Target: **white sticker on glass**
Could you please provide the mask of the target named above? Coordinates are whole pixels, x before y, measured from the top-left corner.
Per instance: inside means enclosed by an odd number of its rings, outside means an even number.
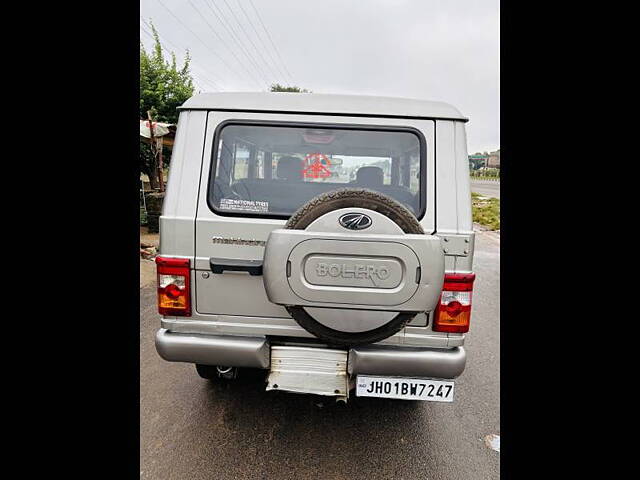
[[[267,213],[269,210],[269,202],[249,200],[222,198],[220,201],[219,209],[238,211],[260,213]]]

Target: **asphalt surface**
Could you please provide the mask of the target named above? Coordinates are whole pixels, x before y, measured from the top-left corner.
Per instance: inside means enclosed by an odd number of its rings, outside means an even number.
[[[478,231],[476,238],[474,299],[471,331],[466,340],[467,367],[456,381],[455,401],[451,404],[351,397],[347,406],[322,397],[265,391],[260,370],[229,384],[212,384],[198,377],[193,365],[165,362],[156,354],[153,336],[160,325],[156,312],[154,284],[141,287],[140,336],[140,479],[326,479],[435,479],[499,479],[500,454],[487,446],[485,436],[499,433],[499,341],[499,234]]]
[[[486,196],[491,197],[500,198],[500,181],[478,180],[471,180],[471,191]]]

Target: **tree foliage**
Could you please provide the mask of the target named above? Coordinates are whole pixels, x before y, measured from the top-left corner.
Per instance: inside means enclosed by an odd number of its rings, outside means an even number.
[[[312,93],[312,92],[306,89],[301,89],[300,87],[294,86],[286,86],[276,83],[271,85],[270,90],[272,92],[280,92],[303,93]]]
[[[147,112],[151,110],[153,121],[176,123],[178,118],[177,107],[183,104],[194,92],[193,80],[189,70],[190,60],[189,51],[186,52],[184,63],[182,67],[178,68],[174,52],[170,52],[170,61],[166,61],[156,28],[151,25],[155,42],[150,52],[145,51],[144,45],[140,41],[140,82],[139,115],[142,120],[147,119]],[[140,147],[140,170],[149,176],[151,187],[156,188],[158,182],[156,161],[152,154],[148,144],[141,142]],[[163,158],[169,160],[169,153],[165,147],[163,151]]]
[[[154,120],[171,123],[177,123],[178,113],[176,108],[193,95],[194,91],[193,80],[189,72],[190,56],[187,49],[184,62],[181,68],[177,67],[175,53],[170,53],[171,61],[166,61],[156,28],[151,24],[155,43],[151,52],[146,51],[141,41],[140,46],[140,117],[143,119],[147,118],[147,111],[152,110],[154,114]]]

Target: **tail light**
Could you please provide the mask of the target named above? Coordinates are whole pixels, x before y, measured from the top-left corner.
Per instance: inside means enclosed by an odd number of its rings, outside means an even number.
[[[436,309],[433,330],[440,332],[465,333],[469,330],[472,300],[473,283],[475,279],[475,274],[470,273],[468,274],[445,274],[443,289],[439,303]]]
[[[155,259],[157,267],[158,295],[158,310],[161,315],[182,316],[191,316],[190,268],[190,263],[189,259],[177,258],[168,258],[159,256]]]

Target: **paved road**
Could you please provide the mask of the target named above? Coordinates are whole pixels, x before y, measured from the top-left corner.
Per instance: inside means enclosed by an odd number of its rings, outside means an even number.
[[[338,405],[321,397],[266,391],[257,376],[228,385],[212,385],[198,377],[192,365],[165,362],[156,354],[152,339],[159,323],[155,308],[154,286],[141,287],[141,366],[140,377],[141,479],[234,479],[392,479],[475,480],[499,478],[499,453],[488,448],[483,438],[490,434],[499,434],[499,237],[494,232],[477,233],[475,262],[476,280],[471,333],[466,342],[468,357],[467,367],[456,383],[456,401],[452,404],[412,402],[352,397],[347,405]]]
[[[471,191],[483,195],[491,197],[500,198],[500,181],[476,180],[471,180]]]

